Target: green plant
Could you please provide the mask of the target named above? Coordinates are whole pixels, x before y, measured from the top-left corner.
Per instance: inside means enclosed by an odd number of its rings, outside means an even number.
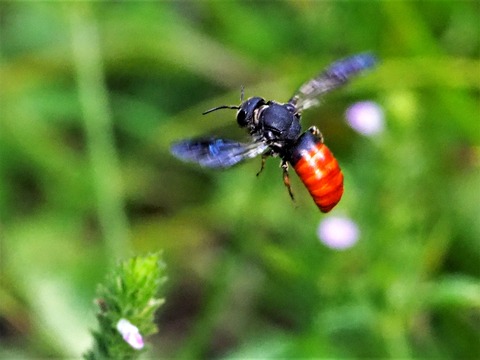
[[[158,331],[154,322],[154,313],[163,303],[165,299],[157,297],[158,290],[165,280],[164,272],[165,266],[158,252],[144,257],[134,257],[119,263],[115,269],[107,277],[105,282],[98,287],[96,300],[99,310],[97,317],[99,324],[99,329],[92,332],[95,340],[93,349],[85,354],[85,359],[91,360],[106,359],[136,359],[145,349],[142,338]]]

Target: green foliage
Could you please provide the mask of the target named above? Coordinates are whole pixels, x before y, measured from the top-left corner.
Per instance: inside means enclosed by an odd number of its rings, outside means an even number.
[[[154,321],[154,315],[156,311],[163,303],[164,299],[157,297],[160,286],[165,282],[164,270],[165,266],[160,258],[160,254],[157,253],[142,257],[134,257],[119,263],[115,269],[108,275],[104,283],[98,286],[96,301],[99,307],[97,318],[99,322],[99,330],[93,332],[95,343],[92,350],[85,355],[87,360],[110,359],[137,359],[144,350],[135,349],[123,339],[117,328],[118,321],[125,319],[137,327],[142,337],[150,336],[158,331]]]
[[[480,37],[478,1],[308,1],[61,2],[0,2],[0,358],[79,358],[90,343],[91,303],[96,286],[113,264],[133,253],[155,252],[161,249],[169,266],[168,299],[157,320],[162,330],[151,343],[152,358],[429,358],[442,359],[479,358],[480,198]],[[202,117],[202,111],[223,104],[238,104],[242,84],[247,97],[257,95],[284,102],[300,84],[336,59],[367,50],[379,56],[379,66],[323,98],[321,107],[304,112],[302,127],[317,125],[345,174],[345,196],[332,214],[350,217],[361,231],[357,245],[341,252],[323,246],[316,233],[322,216],[293,171],[290,178],[297,202],[292,204],[284,187],[276,159],[269,159],[261,176],[255,177],[261,163],[254,160],[224,172],[209,171],[175,160],[168,151],[173,140],[207,134],[242,140],[245,135],[235,124],[234,111],[223,110]],[[385,113],[385,131],[374,137],[365,137],[348,128],[343,113],[351,104],[366,100],[376,102]],[[123,343],[114,325],[121,316],[148,333],[135,316],[137,295],[108,306],[117,316],[102,315],[108,334]]]

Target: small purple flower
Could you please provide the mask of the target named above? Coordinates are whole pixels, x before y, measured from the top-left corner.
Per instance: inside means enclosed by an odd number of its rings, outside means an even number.
[[[144,344],[143,339],[139,331],[139,329],[127,320],[122,318],[118,322],[116,326],[117,329],[122,336],[125,341],[134,349],[139,350],[143,348]]]
[[[343,250],[352,247],[357,241],[359,237],[359,231],[358,227],[354,221],[346,217],[335,216],[331,216],[323,219],[320,223],[317,230],[317,234],[321,242],[327,246],[333,249]]]
[[[349,125],[356,131],[365,136],[371,136],[382,132],[384,128],[384,113],[382,108],[376,103],[372,101],[364,101],[362,102],[358,102],[349,107],[346,111],[346,118]]]

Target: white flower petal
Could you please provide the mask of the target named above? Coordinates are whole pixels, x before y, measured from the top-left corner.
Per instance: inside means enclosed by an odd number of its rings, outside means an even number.
[[[143,339],[137,327],[131,323],[126,319],[120,319],[117,324],[116,328],[122,336],[125,341],[133,348],[139,350],[143,348],[144,344]]]
[[[363,135],[370,136],[380,133],[384,130],[384,115],[383,110],[377,103],[370,101],[364,101],[362,102],[358,102],[349,107],[346,111],[346,118],[349,125],[356,131]]]
[[[352,220],[346,217],[331,216],[322,220],[319,225],[317,230],[317,234],[321,242],[330,248],[342,250],[352,247],[357,241],[359,237],[359,230],[357,224]]]

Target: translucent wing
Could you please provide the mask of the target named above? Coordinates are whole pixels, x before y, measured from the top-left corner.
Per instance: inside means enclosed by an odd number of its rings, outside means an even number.
[[[227,139],[213,138],[200,138],[198,139],[186,139],[173,144],[171,148],[172,154],[183,161],[194,162],[204,167],[213,168],[228,168],[242,161],[262,154],[269,147],[262,142],[242,143]]]
[[[318,97],[334,89],[339,87],[347,82],[349,78],[364,70],[374,66],[376,63],[376,59],[372,54],[366,53],[362,53],[338,61],[332,64],[325,70],[316,77],[302,85],[295,95],[288,102],[295,105],[299,112],[310,107],[317,105],[319,102]]]

